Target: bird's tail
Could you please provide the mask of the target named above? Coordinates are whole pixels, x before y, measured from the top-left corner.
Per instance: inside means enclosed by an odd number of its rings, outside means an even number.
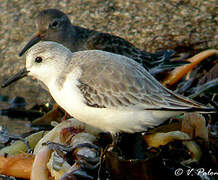
[[[174,108],[162,107],[160,108],[147,108],[144,110],[160,111],[173,111],[177,112],[175,111],[188,112],[193,112],[208,113],[218,113],[218,109],[214,108],[206,107],[192,107],[178,108]]]
[[[151,68],[152,68],[161,64],[166,64],[170,62],[169,60],[175,55],[175,51],[171,50],[161,50],[163,51],[158,51],[154,53],[150,53],[148,52],[142,51],[139,53],[137,54],[140,54],[140,59],[144,60],[141,62],[140,63],[144,66],[150,69]]]
[[[141,56],[140,59],[143,59],[143,62],[141,62],[142,65],[148,69],[150,73],[154,75],[165,70],[168,70],[173,69],[178,66],[184,65],[190,62],[184,61],[177,61],[173,60],[176,59],[178,54],[173,50],[162,50],[154,53],[141,52],[140,55]]]

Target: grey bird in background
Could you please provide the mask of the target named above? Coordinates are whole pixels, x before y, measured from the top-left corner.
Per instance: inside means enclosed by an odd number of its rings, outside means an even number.
[[[162,85],[145,69],[140,65],[128,57],[98,50],[93,50],[81,51],[73,53],[68,49],[59,43],[44,41],[33,46],[28,52],[26,58],[26,67],[21,71],[4,83],[1,87],[5,87],[13,82],[28,75],[33,76],[44,83],[48,88],[55,101],[72,116],[81,121],[90,125],[114,134],[118,132],[128,132],[130,133],[144,131],[162,123],[170,117],[186,112],[198,111],[203,112],[211,112],[216,111],[212,108],[204,106],[190,99],[175,93],[166,88]]]
[[[177,62],[170,62],[169,59],[176,53],[172,50],[165,50],[154,53],[149,53],[144,51],[137,48],[129,42],[117,36],[108,33],[104,33],[93,30],[91,30],[77,26],[72,25],[67,15],[60,11],[56,9],[47,9],[40,12],[36,19],[36,26],[38,31],[22,50],[19,55],[22,56],[28,48],[40,41],[54,41],[59,43],[70,49],[73,52],[84,50],[101,50],[118,54],[126,56],[134,60],[142,65],[149,70],[154,67],[159,66],[166,69],[172,67],[169,65],[174,65],[174,67],[181,64]]]

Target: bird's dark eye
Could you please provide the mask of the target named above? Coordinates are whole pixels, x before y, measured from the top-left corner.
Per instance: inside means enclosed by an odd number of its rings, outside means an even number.
[[[40,57],[36,57],[35,60],[36,63],[41,63],[42,62],[42,58]]]
[[[51,28],[56,28],[58,25],[58,21],[54,20],[56,21],[53,21],[50,25]]]

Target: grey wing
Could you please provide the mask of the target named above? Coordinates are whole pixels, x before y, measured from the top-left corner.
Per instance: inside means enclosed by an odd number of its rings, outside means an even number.
[[[85,98],[87,105],[95,107],[99,107],[103,108],[108,107],[132,107],[140,109],[184,109],[194,107],[201,107],[200,105],[179,95],[176,95],[171,91],[165,88],[156,80],[143,68],[137,63],[132,60],[123,56],[115,55],[106,52],[107,56],[98,57],[97,60],[89,61],[81,65],[82,74],[79,80],[80,84],[78,86],[80,90],[83,94]],[[99,62],[98,58],[102,58]]]

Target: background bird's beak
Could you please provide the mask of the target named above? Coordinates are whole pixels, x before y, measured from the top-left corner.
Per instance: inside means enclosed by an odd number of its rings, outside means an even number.
[[[3,83],[2,83],[1,87],[4,88],[16,81],[26,76],[27,76],[29,71],[28,72],[26,68],[23,68],[23,69],[13,76]]]
[[[25,46],[21,51],[19,54],[19,56],[21,56],[32,46],[41,40],[40,32],[37,32],[33,37]]]

